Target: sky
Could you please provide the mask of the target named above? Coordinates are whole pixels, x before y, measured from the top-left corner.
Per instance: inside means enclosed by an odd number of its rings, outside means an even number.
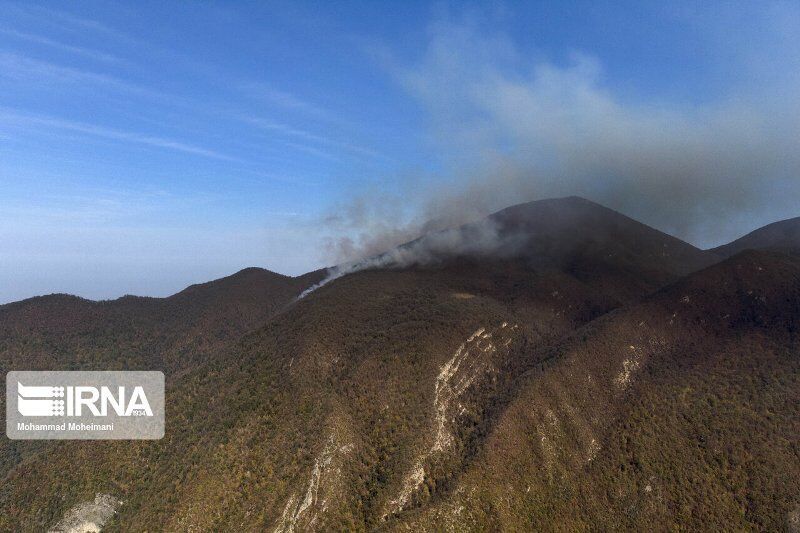
[[[720,244],[767,223],[800,214],[800,5],[787,2],[493,2],[487,3],[373,2],[0,2],[0,303],[58,291],[100,300],[128,294],[160,296],[255,265],[291,276],[379,251],[419,235],[434,220],[444,226],[461,223],[521,201],[574,194],[586,196],[704,248]]]

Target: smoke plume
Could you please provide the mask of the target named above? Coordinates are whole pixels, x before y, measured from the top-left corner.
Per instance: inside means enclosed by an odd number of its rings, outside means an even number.
[[[702,247],[720,244],[766,223],[800,214],[800,98],[800,33],[800,9],[786,4],[771,4],[757,14],[742,17],[734,36],[730,28],[708,27],[710,38],[723,33],[733,56],[738,54],[725,87],[703,101],[686,102],[632,97],[609,80],[599,59],[585,53],[575,53],[566,61],[530,60],[504,35],[489,36],[474,24],[442,22],[431,27],[423,56],[410,65],[387,62],[390,72],[427,113],[435,149],[448,170],[429,187],[419,187],[419,179],[395,196],[364,194],[332,213],[327,222],[338,234],[327,243],[331,260],[348,264],[340,272],[381,264],[421,263],[431,256],[427,247],[441,244],[428,239],[415,246],[383,253],[429,232],[453,228],[513,204],[542,198],[578,195],[593,200]]]
[[[490,219],[459,227],[430,232],[424,232],[424,236],[397,246],[390,247],[387,251],[375,254],[359,260],[340,264],[328,269],[325,278],[315,285],[305,290],[297,299],[301,299],[313,291],[342,276],[362,270],[377,268],[404,268],[419,265],[428,265],[436,263],[446,258],[462,254],[472,256],[490,255],[495,256],[514,252],[511,245],[517,237],[513,232],[500,235],[500,229],[495,221]]]

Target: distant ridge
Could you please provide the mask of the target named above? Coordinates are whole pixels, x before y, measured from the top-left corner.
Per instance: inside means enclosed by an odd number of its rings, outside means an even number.
[[[770,224],[755,230],[732,242],[709,250],[711,252],[723,257],[728,257],[747,249],[770,250],[788,252],[794,254],[800,253],[800,216]]]

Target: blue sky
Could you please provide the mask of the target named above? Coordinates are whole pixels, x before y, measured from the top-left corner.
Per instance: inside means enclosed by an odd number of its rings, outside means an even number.
[[[455,223],[511,203],[552,195],[584,194],[701,245],[712,245],[766,222],[797,214],[797,143],[787,138],[798,126],[795,99],[800,52],[796,3],[514,2],[481,4],[409,2],[208,2],[62,3],[0,2],[0,303],[57,291],[98,299],[130,293],[161,296],[251,265],[295,275],[411,237],[429,218],[441,215]],[[677,190],[686,191],[671,204],[652,204],[654,198]]]

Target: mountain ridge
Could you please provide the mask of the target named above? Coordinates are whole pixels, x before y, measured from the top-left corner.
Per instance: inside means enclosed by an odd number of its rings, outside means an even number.
[[[165,369],[169,399],[165,439],[151,442],[43,443],[0,441],[0,530],[33,531],[47,529],[100,494],[123,503],[103,531],[154,530],[401,530],[440,527],[445,530],[662,529],[666,527],[782,529],[800,506],[800,411],[800,339],[800,259],[776,252],[747,251],[703,268],[712,255],[639,224],[571,199],[577,212],[556,220],[547,208],[532,216],[506,212],[513,236],[527,225],[541,225],[525,254],[459,256],[452,260],[390,268],[367,268],[344,275],[298,300],[298,291],[323,277],[321,270],[293,285],[278,276],[254,291],[248,282],[264,279],[257,269],[212,286],[197,285],[174,299],[80,306],[90,314],[63,318],[68,324],[0,311],[0,367]],[[578,236],[564,240],[563,227]]]
[[[38,295],[11,302],[0,304],[0,310],[7,306],[33,301],[44,301],[41,299],[58,299],[71,298],[87,302],[99,304],[111,304],[137,300],[148,301],[162,301],[172,299],[191,292],[211,288],[229,283],[236,282],[248,277],[259,276],[265,279],[292,281],[302,284],[307,283],[312,284],[323,275],[324,269],[315,270],[296,276],[291,276],[278,273],[262,267],[246,267],[234,273],[208,281],[191,284],[172,294],[163,297],[155,296],[144,296],[132,294],[125,294],[116,298],[102,299],[93,299],[67,293],[54,293]]]
[[[724,257],[728,257],[746,249],[777,250],[796,254],[800,253],[800,216],[771,223],[761,227],[729,243],[708,250]]]
[[[616,219],[615,224],[623,221],[632,225],[642,234],[656,235],[668,244],[678,248],[679,253],[687,257],[688,265],[680,266],[682,275],[722,260],[748,248],[784,251],[791,253],[800,249],[800,217],[777,221],[758,228],[735,240],[716,247],[704,250],[607,207],[582,197],[573,195],[564,197],[535,200],[506,207],[487,216],[479,221],[468,223],[458,227],[427,234],[395,247],[401,249],[414,246],[432,235],[452,231],[467,231],[487,221],[499,221],[510,226],[501,230],[510,233],[521,226],[539,226],[536,233],[541,233],[542,223],[554,228],[559,226],[553,221],[563,217],[558,210],[583,208],[586,212],[594,211],[594,218],[584,215],[586,219],[596,222],[600,213]],[[56,293],[34,296],[21,300],[0,304],[0,311],[7,306],[44,298],[57,298],[72,297],[88,302],[108,304],[128,300],[169,300],[184,294],[233,282],[249,276],[255,275],[288,281],[293,280],[308,287],[323,279],[326,271],[336,267],[323,268],[295,276],[281,274],[262,267],[245,267],[235,273],[208,281],[192,284],[171,295],[160,297],[126,294],[116,298],[96,300],[66,293]],[[517,253],[503,250],[501,246],[489,251],[487,255],[498,254],[508,256]],[[598,230],[586,221],[581,220],[583,226]],[[391,250],[378,256],[390,255]],[[531,254],[523,251],[522,255]]]

